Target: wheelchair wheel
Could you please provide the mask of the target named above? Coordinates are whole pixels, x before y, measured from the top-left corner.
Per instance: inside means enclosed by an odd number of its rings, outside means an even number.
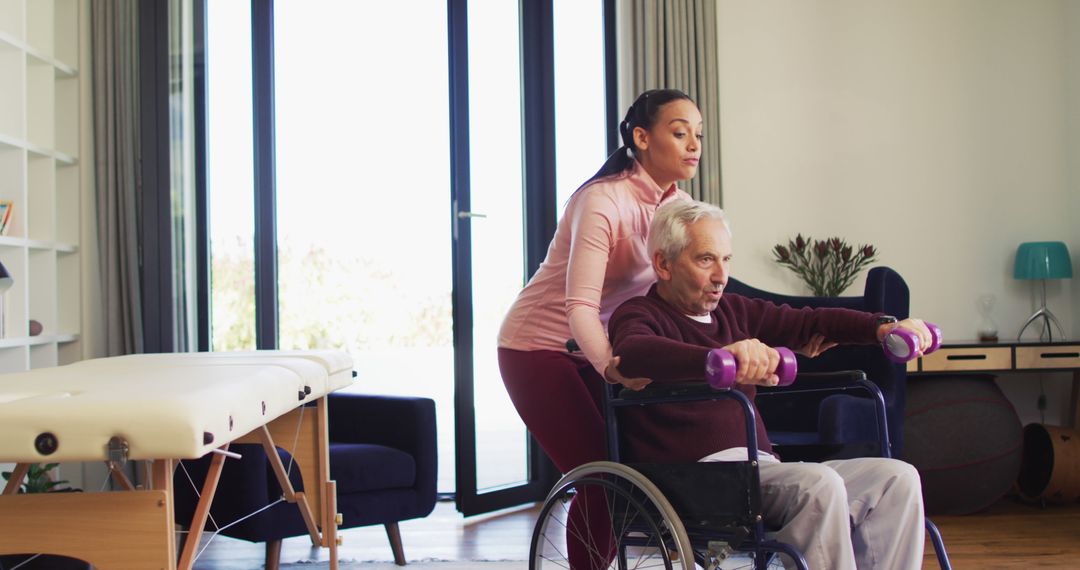
[[[637,471],[624,465],[610,462],[592,462],[570,471],[555,485],[544,503],[534,530],[529,559],[529,570],[580,568],[584,556],[587,560],[585,570],[641,568],[660,568],[680,570],[694,570],[695,562],[689,539],[682,522],[668,501],[654,484]],[[582,505],[576,506],[574,521],[569,520],[571,507],[575,500],[582,500]],[[607,533],[606,537],[592,539],[585,527],[595,533]],[[608,542],[604,547],[592,544],[599,540]],[[572,554],[577,564],[571,566]]]

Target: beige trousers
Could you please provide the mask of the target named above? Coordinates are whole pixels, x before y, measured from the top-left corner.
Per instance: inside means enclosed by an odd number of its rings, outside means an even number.
[[[833,570],[876,569],[916,570],[921,568],[925,538],[924,513],[919,475],[913,466],[899,460],[880,458],[860,458],[819,463],[778,463],[761,461],[760,475],[763,498],[763,511],[767,527],[779,528],[775,538],[801,550],[811,570]]]

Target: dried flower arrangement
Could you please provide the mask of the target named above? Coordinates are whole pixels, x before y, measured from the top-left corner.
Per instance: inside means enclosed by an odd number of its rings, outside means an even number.
[[[773,250],[776,262],[786,266],[798,275],[808,286],[815,296],[838,296],[852,284],[860,271],[875,260],[877,252],[872,245],[861,245],[853,248],[840,238],[834,237],[823,240],[813,240],[809,237],[805,238],[799,234],[785,246],[781,244],[776,245]]]

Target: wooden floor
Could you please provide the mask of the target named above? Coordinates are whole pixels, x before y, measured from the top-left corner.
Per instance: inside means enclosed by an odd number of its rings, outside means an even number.
[[[1005,568],[1016,569],[1045,568],[1080,569],[1080,504],[1039,508],[1006,498],[983,513],[965,516],[937,516],[932,518],[943,534],[954,568],[959,570]],[[526,556],[537,508],[531,507],[464,519],[455,511],[452,503],[440,503],[433,514],[425,519],[401,523],[401,531],[408,560],[523,560]],[[196,566],[200,570],[246,570],[261,567],[264,552],[261,546],[218,536],[209,544]],[[338,559],[360,561],[392,561],[390,548],[382,527],[343,530],[344,542]],[[286,540],[281,559],[288,562],[328,560],[326,550],[313,550],[305,537]],[[928,541],[924,569],[933,569],[938,567]]]
[[[931,518],[941,531],[954,569],[977,569],[1004,568],[1017,569],[1044,568],[1073,569],[1080,568],[1080,504],[1041,508],[1006,498],[986,511],[975,515],[961,516],[936,516]],[[925,569],[938,568],[928,543]]]

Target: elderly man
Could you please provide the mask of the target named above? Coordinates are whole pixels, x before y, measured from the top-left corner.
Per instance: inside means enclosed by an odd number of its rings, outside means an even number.
[[[722,346],[733,353],[738,363],[737,388],[753,401],[756,385],[776,385],[779,355],[771,346],[802,347],[802,352],[813,356],[838,343],[875,343],[898,325],[917,333],[923,351],[929,347],[932,337],[923,322],[914,318],[898,322],[887,316],[836,308],[797,309],[724,293],[732,257],[732,237],[721,209],[701,202],[676,201],[659,208],[652,222],[647,243],[658,280],[645,296],[633,298],[617,308],[609,323],[610,338],[622,375],[660,382],[702,379],[708,350]],[[840,570],[858,568],[921,569],[924,542],[923,507],[918,472],[908,464],[894,459],[864,458],[817,463],[782,463],[774,456],[761,418],[758,414],[760,477],[766,523],[779,529],[777,539],[800,548],[812,569]],[[733,401],[722,400],[628,408],[621,423],[627,450],[634,460],[652,462],[746,460],[746,441],[741,412]]]

